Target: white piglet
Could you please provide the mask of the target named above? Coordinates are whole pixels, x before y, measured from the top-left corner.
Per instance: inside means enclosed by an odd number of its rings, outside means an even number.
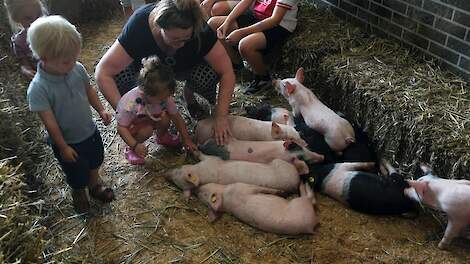
[[[355,141],[355,133],[353,128],[347,120],[339,116],[333,111],[325,105],[315,96],[311,90],[307,88],[302,84],[304,80],[304,70],[300,67],[296,74],[295,78],[289,78],[281,80],[276,80],[274,84],[277,90],[287,99],[293,110],[295,116],[302,115],[308,127],[309,127],[324,135],[326,142],[334,152],[339,153],[343,151],[347,146]]]
[[[468,228],[470,225],[470,181],[466,180],[455,180],[443,179],[433,175],[430,167],[426,165],[420,165],[425,175],[417,180],[408,180],[410,188],[405,189],[405,195],[431,208],[445,212],[448,218],[447,226],[443,237],[438,246],[441,249],[446,249],[455,237],[468,235]]]
[[[197,193],[199,199],[209,206],[209,220],[214,221],[224,212],[230,213],[242,221],[252,226],[268,232],[293,235],[304,234],[312,234],[319,221],[314,208],[315,198],[312,190],[307,186],[302,183],[299,185],[300,197],[289,200],[278,196],[281,192],[279,190],[241,183],[237,183],[228,185],[222,185],[210,183],[198,188]]]
[[[172,182],[184,191],[186,197],[191,196],[191,190],[205,184],[210,183],[228,184],[240,182],[272,188],[288,192],[292,192],[296,190],[300,182],[299,173],[304,174],[308,173],[308,168],[305,162],[296,159],[292,164],[283,160],[275,159],[270,162],[265,164],[252,162],[242,161],[223,160],[218,157],[199,154],[200,162],[193,165],[184,165],[180,168],[174,169],[169,171],[164,175],[166,179]]]

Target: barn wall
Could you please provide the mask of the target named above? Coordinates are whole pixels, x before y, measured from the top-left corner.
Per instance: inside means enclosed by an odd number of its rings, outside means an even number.
[[[371,32],[388,35],[401,41],[437,59],[451,71],[470,80],[470,0],[464,0],[312,0],[315,2],[329,7],[337,16],[365,27]]]

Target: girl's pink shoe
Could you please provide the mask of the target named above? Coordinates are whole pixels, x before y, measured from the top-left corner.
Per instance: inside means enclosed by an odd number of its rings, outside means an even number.
[[[145,164],[145,159],[137,154],[129,148],[127,146],[124,153],[126,159],[131,163],[129,164],[136,165],[141,165]]]
[[[167,131],[166,133],[160,136],[155,135],[156,139],[156,143],[160,145],[172,147],[176,147],[176,146],[180,145],[180,140],[178,135],[174,135]]]

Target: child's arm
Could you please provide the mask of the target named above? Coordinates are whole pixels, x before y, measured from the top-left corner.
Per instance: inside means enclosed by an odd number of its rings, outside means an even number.
[[[55,117],[52,111],[40,111],[38,113],[48,132],[53,141],[58,148],[61,156],[65,161],[70,162],[75,162],[78,157],[78,155],[75,150],[68,145],[65,141],[63,137],[62,133],[58,125]]]
[[[21,68],[21,73],[31,79],[33,78],[36,73],[36,71],[32,66],[28,58],[24,57],[22,58],[21,58],[19,62],[20,62]]]
[[[101,103],[95,90],[89,83],[86,87],[86,91],[88,99],[90,104],[99,114],[103,121],[105,125],[109,125],[111,122],[111,115],[106,111]]]
[[[36,73],[36,66],[30,60],[29,55],[31,51],[27,43],[26,38],[26,30],[23,30],[19,33],[14,35],[11,40],[12,50],[19,63],[20,63],[21,73],[31,79],[33,78]]]
[[[257,32],[261,32],[279,25],[288,10],[286,7],[275,6],[272,16],[249,26],[235,30],[230,34],[226,37],[227,42],[233,44],[237,43],[244,37]]]
[[[140,143],[136,140],[127,127],[118,124],[117,126],[117,130],[119,134],[121,137],[130,148],[132,151],[136,152],[139,156],[144,157],[147,155],[147,150],[146,146],[142,143]]]
[[[241,2],[237,4],[227,17],[220,27],[217,29],[218,33],[217,35],[224,38],[227,37],[230,26],[235,22],[238,17],[248,10],[255,0],[241,0]]]
[[[174,114],[169,116],[173,123],[174,123],[182,138],[184,146],[186,147],[186,149],[192,152],[198,149],[197,148],[197,147],[193,142],[188,132],[185,122],[179,112],[177,112]]]

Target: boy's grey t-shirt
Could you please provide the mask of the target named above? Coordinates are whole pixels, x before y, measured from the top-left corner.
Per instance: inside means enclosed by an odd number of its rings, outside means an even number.
[[[40,63],[38,63],[37,72],[30,84],[27,93],[27,97],[30,110],[35,112],[52,110],[66,143],[71,144],[82,142],[93,134],[96,130],[96,126],[92,118],[92,115],[86,91],[89,81],[89,77],[84,66],[78,61],[72,71],[66,75],[61,76],[49,74],[42,69]]]

